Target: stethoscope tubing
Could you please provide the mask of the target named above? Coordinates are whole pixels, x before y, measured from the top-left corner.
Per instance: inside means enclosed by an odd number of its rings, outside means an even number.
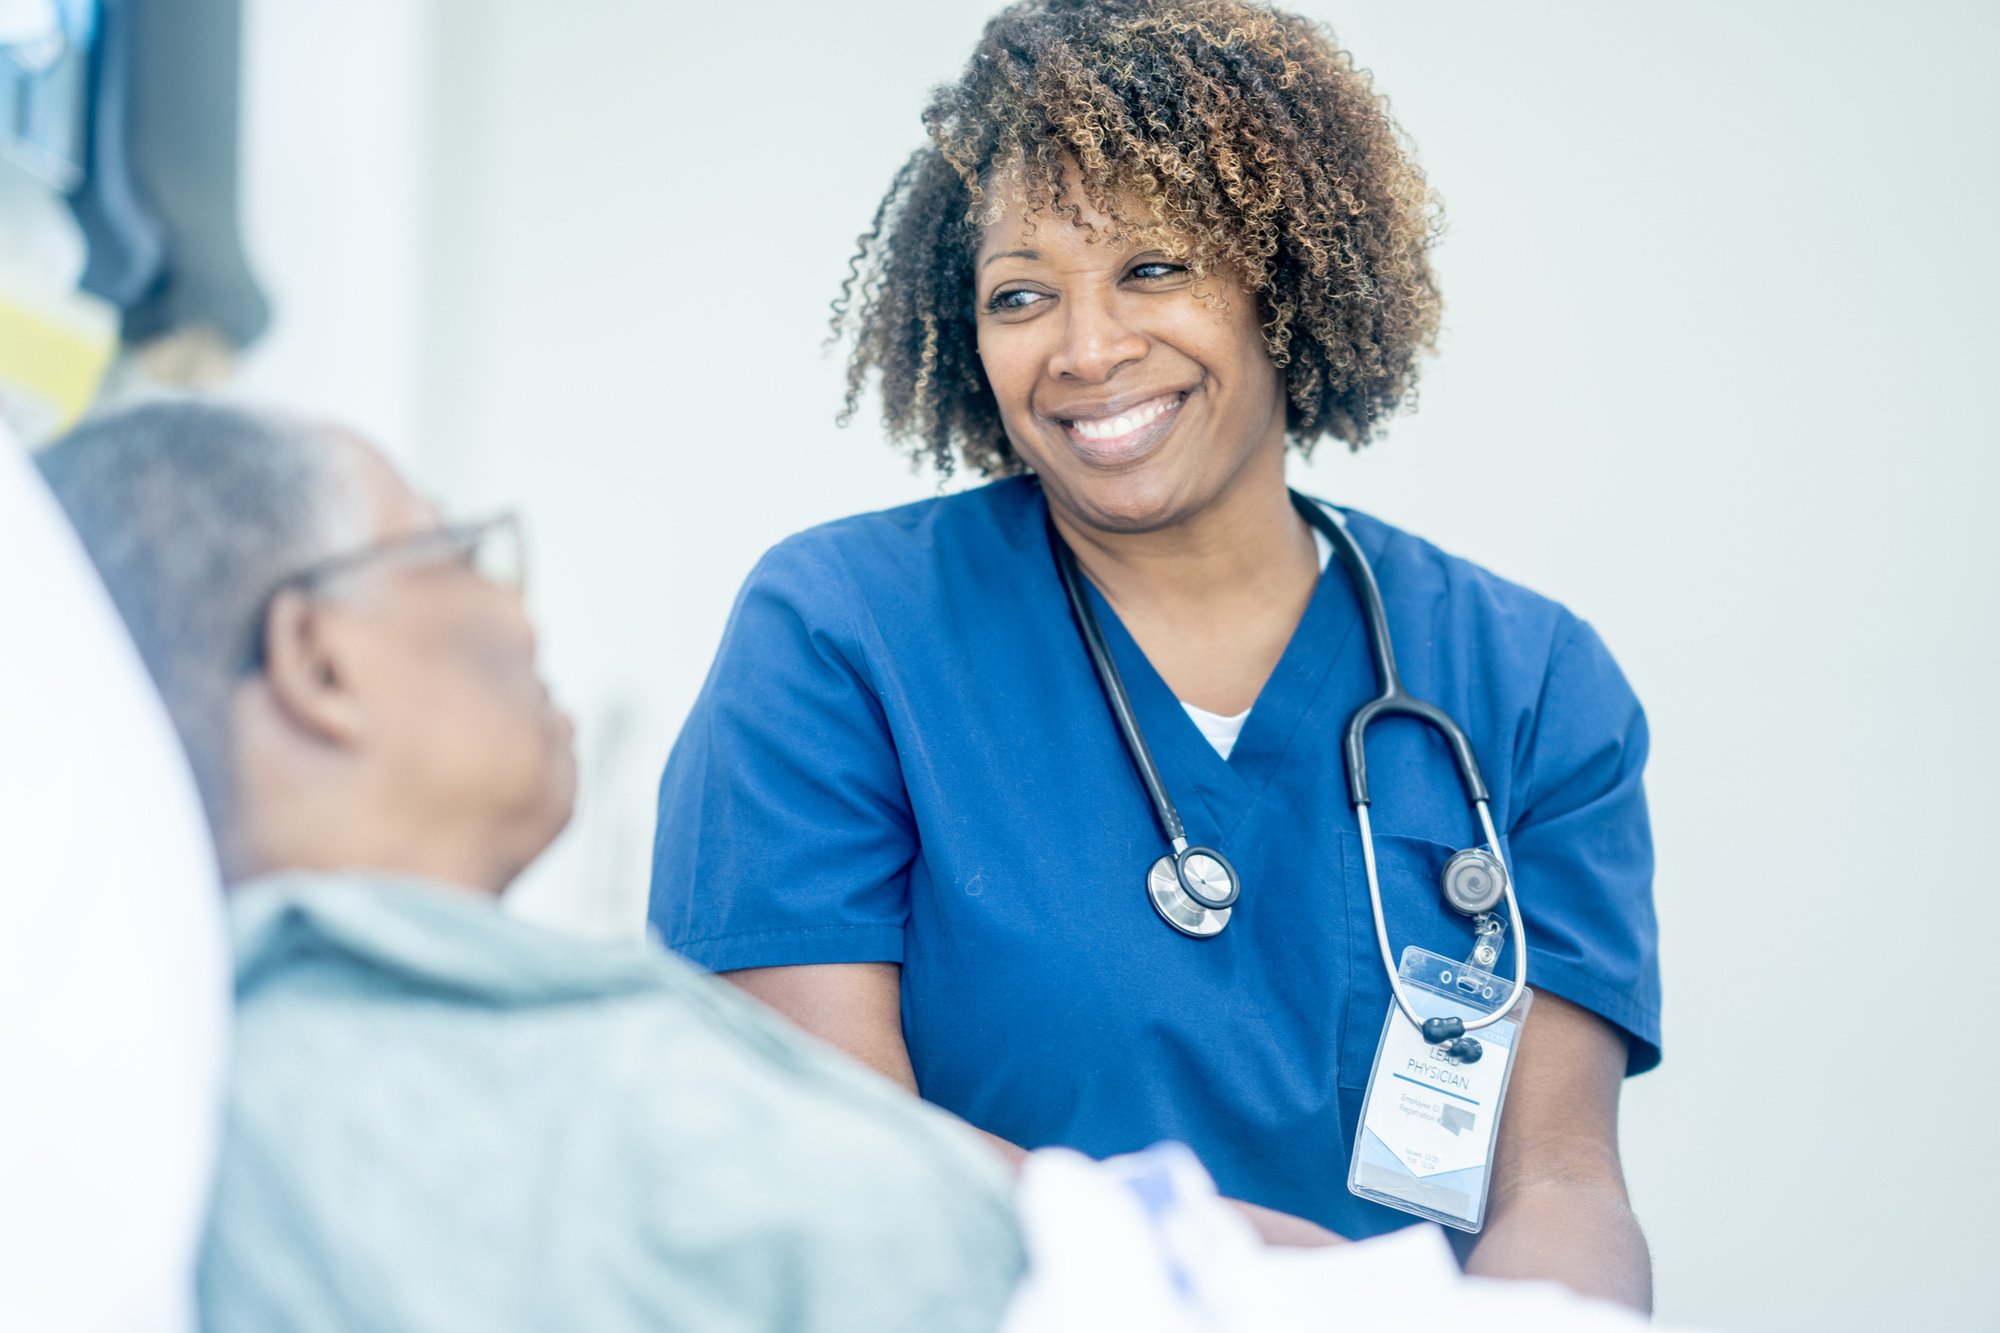
[[[1113,659],[1096,616],[1091,613],[1082,577],[1074,556],[1050,520],[1047,533],[1056,564],[1083,640],[1118,726],[1162,828],[1177,855],[1186,850],[1185,829],[1135,715],[1128,692]]]
[[[1463,1022],[1464,1033],[1488,1027],[1504,1019],[1525,991],[1527,944],[1511,876],[1490,813],[1490,798],[1466,734],[1443,710],[1406,692],[1400,680],[1384,603],[1372,570],[1346,525],[1295,491],[1291,502],[1306,522],[1326,536],[1356,589],[1382,693],[1355,711],[1342,738],[1350,799],[1357,818],[1376,941],[1396,1006],[1419,1029],[1424,1023],[1405,987],[1389,939],[1372,832],[1365,741],[1367,728],[1381,716],[1406,715],[1435,728],[1451,748],[1469,804],[1474,808],[1487,845],[1497,863],[1513,932],[1515,959],[1513,987],[1505,1003],[1489,1014]],[[1115,720],[1171,848],[1181,887],[1198,905],[1212,906],[1189,886],[1185,862],[1191,852],[1208,852],[1189,848],[1184,827],[1139,725],[1127,690],[1093,611],[1077,560],[1049,517],[1047,538],[1076,623]],[[1235,876],[1231,870],[1228,904],[1235,902]]]
[[[1425,1021],[1415,1008],[1401,980],[1401,973],[1389,941],[1367,804],[1355,807],[1363,850],[1364,865],[1377,944],[1396,1006],[1411,1023],[1421,1029]],[[1493,1025],[1507,1016],[1524,991],[1526,975],[1526,943],[1511,873],[1502,853],[1486,802],[1479,801],[1476,809],[1489,847],[1501,865],[1505,899],[1511,921],[1515,951],[1513,984],[1506,1003],[1483,1017],[1463,1021],[1464,1034]]]
[[[1347,527],[1312,501],[1292,491],[1293,506],[1305,521],[1327,538],[1355,588],[1367,625],[1368,637],[1381,693],[1358,708],[1349,721],[1343,741],[1351,804],[1358,809],[1369,804],[1365,732],[1382,715],[1412,716],[1438,730],[1451,747],[1469,803],[1485,803],[1489,796],[1468,738],[1444,710],[1409,694],[1401,682],[1384,601],[1370,565]]]
[[[1381,693],[1352,714],[1343,739],[1350,798],[1358,822],[1374,927],[1383,965],[1397,1006],[1414,1026],[1424,1025],[1407,992],[1388,936],[1372,833],[1365,742],[1367,728],[1381,716],[1409,716],[1434,728],[1450,746],[1469,802],[1477,816],[1486,843],[1500,867],[1515,949],[1515,980],[1506,1004],[1489,1014],[1463,1023],[1467,1033],[1503,1020],[1524,990],[1527,945],[1510,872],[1490,814],[1490,797],[1468,738],[1444,710],[1409,694],[1401,683],[1383,600],[1372,569],[1347,527],[1306,497],[1292,491],[1293,506],[1306,521],[1327,537],[1354,585],[1364,613]]]

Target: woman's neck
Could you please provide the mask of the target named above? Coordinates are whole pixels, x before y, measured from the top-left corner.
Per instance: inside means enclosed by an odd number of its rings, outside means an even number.
[[[1294,510],[1280,464],[1269,476],[1247,476],[1216,502],[1174,524],[1147,532],[1126,533],[1093,528],[1052,507],[1054,523],[1088,577],[1122,615],[1139,608],[1173,619],[1223,606],[1243,607],[1273,596],[1283,602],[1296,602],[1301,587],[1309,589],[1318,577],[1318,560],[1309,525]]]
[[[1168,526],[1141,534],[1107,531],[1074,521],[1052,505],[1053,521],[1088,576],[1108,600],[1153,667],[1180,700],[1228,717],[1251,707],[1281,657],[1312,598],[1319,578],[1319,561],[1311,529],[1290,503],[1280,455],[1266,468],[1244,477],[1216,502]]]

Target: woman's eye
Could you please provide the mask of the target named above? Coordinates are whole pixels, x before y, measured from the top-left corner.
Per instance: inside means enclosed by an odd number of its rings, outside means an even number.
[[[1144,281],[1154,281],[1186,273],[1186,266],[1163,261],[1149,261],[1135,266],[1130,272],[1131,277]]]
[[[1001,313],[1025,309],[1042,299],[1042,294],[1028,289],[1006,289],[997,292],[989,298],[986,307],[989,313]]]

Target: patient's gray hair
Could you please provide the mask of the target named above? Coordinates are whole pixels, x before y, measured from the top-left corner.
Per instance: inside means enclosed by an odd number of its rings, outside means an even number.
[[[319,559],[365,542],[373,528],[368,501],[337,430],[262,411],[201,400],[155,401],[88,421],[38,454],[38,466],[92,558],[161,693],[185,747],[212,825],[220,839],[230,816],[233,798],[231,700],[248,667],[265,600],[278,583]]]

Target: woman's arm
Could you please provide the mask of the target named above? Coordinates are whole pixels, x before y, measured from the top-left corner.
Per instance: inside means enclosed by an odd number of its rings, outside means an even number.
[[[1558,996],[1538,993],[1524,1028],[1501,1122],[1488,1216],[1482,1233],[1459,1242],[1467,1272],[1482,1276],[1552,1279],[1582,1293],[1650,1312],[1652,1297],[1650,1259],[1644,1238],[1629,1205],[1617,1149],[1617,1104],[1627,1060],[1626,1042],[1607,1022]]]
[[[798,965],[734,970],[720,975],[813,1036],[837,1048],[916,1095],[918,1090],[901,1023],[900,966],[894,963],[867,963]],[[1238,1201],[1236,1205],[1267,1245],[1314,1247],[1341,1243],[1341,1238],[1309,1221]],[[1018,1169],[1028,1152],[1010,1141],[971,1126],[988,1141],[1012,1169]]]
[[[918,1091],[901,1024],[899,963],[869,962],[758,967],[720,973],[722,979],[735,985],[812,1036],[831,1045],[916,1095]]]

